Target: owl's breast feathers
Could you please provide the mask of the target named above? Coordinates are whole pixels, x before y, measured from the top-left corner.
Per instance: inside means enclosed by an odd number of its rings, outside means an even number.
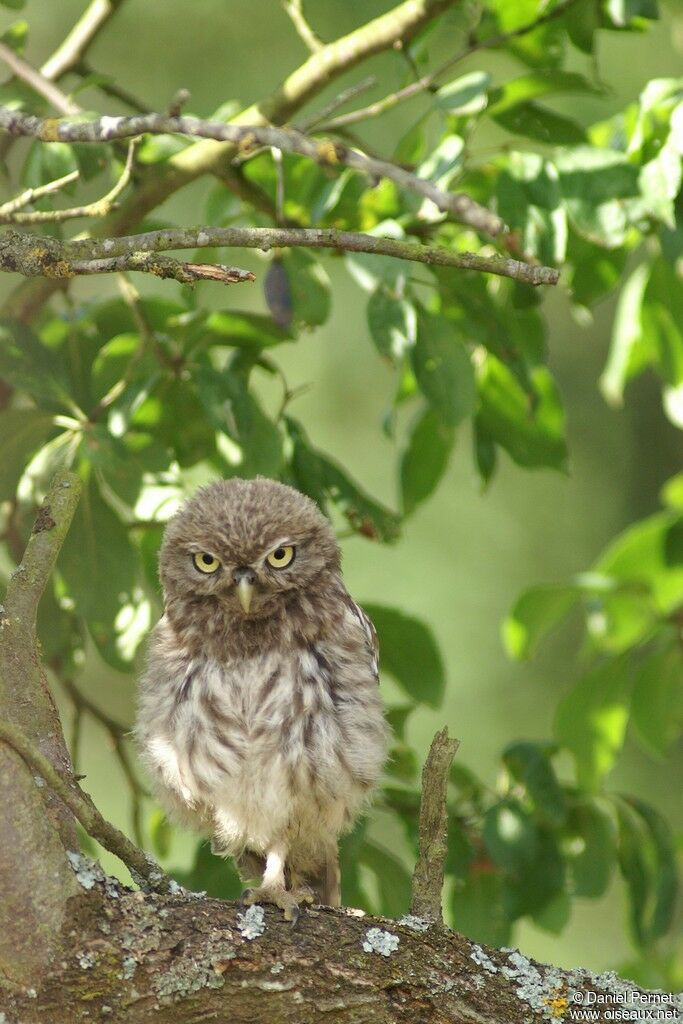
[[[144,755],[161,796],[171,811],[189,811],[220,824],[226,848],[264,845],[279,830],[336,835],[350,824],[381,772],[385,757],[386,733],[377,683],[377,641],[372,623],[339,583],[324,609],[309,606],[279,623],[281,628],[265,628],[259,645],[253,636],[226,631],[225,656],[217,656],[216,643],[184,647],[169,620],[163,618],[155,633],[148,668],[141,682],[137,732]]]

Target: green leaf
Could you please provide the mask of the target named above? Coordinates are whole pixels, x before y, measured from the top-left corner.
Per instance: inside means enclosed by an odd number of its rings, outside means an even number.
[[[586,135],[585,130],[575,121],[557,113],[532,101],[518,103],[498,113],[490,113],[494,120],[512,134],[553,145],[575,145],[585,141]]]
[[[249,391],[247,383],[242,374],[233,372],[229,367],[221,372],[209,366],[200,366],[196,372],[195,377],[198,387],[199,399],[214,427],[228,436],[239,449],[234,456],[233,463],[242,476],[263,475],[277,478],[282,466],[282,439],[276,424],[265,415],[257,401]]]
[[[79,170],[79,164],[72,146],[61,142],[51,142],[46,144],[42,142],[34,142],[31,147],[25,163],[22,176],[24,184],[30,188],[46,184]],[[60,190],[67,193],[73,193],[73,183]]]
[[[567,225],[565,212],[561,205],[561,195],[554,167],[539,154],[513,151],[504,159],[496,186],[500,214],[513,230],[518,232],[524,250],[547,262],[560,262],[564,259],[567,242]]]
[[[544,96],[559,93],[583,93],[594,94],[602,91],[581,74],[557,69],[535,71],[508,81],[491,92],[487,113],[491,116],[495,117],[531,100]]]
[[[172,836],[172,828],[164,811],[160,808],[156,808],[149,817],[148,828],[153,851],[158,858],[164,859],[169,855]]]
[[[417,337],[416,344],[412,352],[414,370],[420,388],[443,423],[448,426],[455,427],[474,410],[476,392],[473,368],[467,350],[460,337],[460,333],[453,323],[443,317],[420,311],[418,315]]]
[[[138,579],[138,558],[126,528],[101,497],[92,479],[84,487],[82,496],[60,554],[58,565],[78,612],[86,621],[90,632],[103,657],[111,664],[120,669],[129,667],[117,646],[118,636],[116,622],[120,612],[133,601]]]
[[[2,457],[0,461],[0,502],[14,498],[17,485],[22,473],[34,453],[46,440],[53,427],[52,417],[45,413],[35,409],[25,408],[15,408],[0,412],[0,436],[2,440]]]
[[[569,37],[576,48],[586,54],[592,54],[594,50],[594,41],[595,33],[600,26],[600,13],[598,0],[578,0],[578,2],[571,4],[563,17]]]
[[[646,749],[657,757],[665,758],[683,731],[683,656],[679,639],[675,637],[662,649],[649,656],[641,665],[636,676],[631,705],[631,720],[639,737]]]
[[[611,21],[613,28],[625,28],[630,27],[632,22],[639,19],[655,20],[659,17],[658,6],[656,0],[606,0],[605,11]]]
[[[435,100],[438,107],[453,116],[468,116],[478,113],[486,107],[487,101],[487,91],[492,78],[488,72],[474,71],[450,82],[438,89],[435,95]]]
[[[284,417],[292,448],[290,467],[294,485],[314,499],[325,512],[329,502],[333,503],[345,517],[353,529],[364,537],[388,542],[395,540],[399,533],[400,517],[382,506],[368,496],[346,475],[345,471],[329,458],[311,446],[300,424],[291,417]]]
[[[379,639],[381,669],[388,672],[412,699],[437,709],[441,704],[445,690],[445,670],[439,649],[431,631],[424,623],[397,610],[373,604],[365,604],[364,608],[375,625]]]
[[[205,892],[210,898],[225,900],[236,900],[244,889],[243,884],[235,868],[233,861],[213,854],[209,842],[203,841],[197,846],[194,862],[189,871],[172,870],[172,875],[182,886],[193,892]]]
[[[0,40],[12,49],[16,53],[23,54],[28,39],[29,23],[22,19],[9,26],[0,36]]]
[[[257,349],[274,345],[293,340],[294,336],[290,331],[278,327],[271,318],[259,314],[240,312],[222,311],[210,314],[205,323],[205,338],[207,344],[225,345],[248,349]]]
[[[293,248],[287,250],[282,258],[282,264],[289,280],[293,321],[309,326],[318,326],[324,323],[329,317],[331,306],[329,277],[317,259],[305,250]]]
[[[623,279],[627,256],[626,248],[609,250],[592,244],[572,231],[567,255],[572,267],[570,283],[572,302],[586,307],[590,307],[617,286]],[[623,322],[620,331],[631,329],[632,325]],[[633,323],[637,331],[638,319]]]
[[[359,861],[369,868],[376,877],[380,898],[380,912],[389,917],[395,918],[408,912],[411,899],[411,876],[399,859],[387,850],[366,839],[358,853]]]
[[[604,894],[609,884],[616,862],[616,847],[617,829],[613,818],[602,799],[585,796],[572,798],[566,829],[568,844],[566,854],[570,875],[573,896],[596,898]]]
[[[208,419],[204,405],[199,399],[196,389],[191,382],[165,377],[157,382],[151,392],[134,412],[130,422],[130,429],[150,434],[163,446],[171,448],[180,466],[184,468],[195,465],[198,461],[211,458],[216,452],[215,431]],[[182,410],[182,416],[178,416],[178,410]]]
[[[432,181],[438,188],[447,189],[452,177],[462,168],[464,157],[464,141],[458,134],[447,134],[418,167],[416,173],[417,177]]]
[[[640,194],[637,169],[624,154],[605,148],[579,146],[558,153],[555,161],[559,174],[560,186],[568,216],[578,232],[596,244],[614,247],[623,245]]]
[[[525,788],[540,817],[555,825],[563,824],[567,812],[564,794],[556,776],[549,756],[553,751],[549,746],[527,741],[521,741],[508,745],[503,754],[503,761],[513,778]]]
[[[25,390],[35,398],[51,403],[57,403],[63,407],[70,406],[69,394],[63,362],[59,353],[45,346],[27,326],[19,321],[3,318],[0,322],[0,377],[19,390]]]
[[[546,636],[569,612],[575,604],[580,594],[579,587],[568,585],[548,585],[530,588],[519,597],[508,617],[504,620],[502,633],[504,645],[509,657],[519,660],[525,660],[534,656],[539,644]]]
[[[643,165],[639,174],[639,185],[641,194],[645,200],[644,207],[645,212],[673,229],[675,225],[674,201],[679,191],[681,183],[681,156],[673,142],[666,142],[653,159]]]
[[[156,135],[154,136],[146,136],[136,151],[136,159],[139,163],[150,165],[165,162],[189,146],[189,140],[171,135]]]
[[[563,470],[566,466],[567,452],[564,431],[564,415],[554,381],[545,367],[537,366],[530,373],[531,391],[526,393],[506,365],[490,354],[479,365],[478,381],[481,404],[479,421],[488,434],[511,455],[514,461],[521,465],[531,467],[547,466]]]
[[[400,474],[402,505],[404,515],[408,515],[432,494],[446,471],[455,440],[455,433],[453,428],[443,422],[434,410],[428,407],[422,411],[412,427],[408,444],[401,459]]]
[[[628,278],[621,291],[613,324],[611,342],[608,360],[600,380],[600,387],[607,401],[615,405],[622,405],[625,386],[628,381],[641,372],[654,359],[654,349],[650,339],[644,334],[641,322],[641,308],[649,277],[650,267],[647,263],[641,263]]]
[[[595,564],[595,571],[624,583],[640,585],[648,590],[654,601],[656,610],[663,614],[673,612],[683,600],[683,554],[680,543],[681,532],[683,528],[683,516],[670,512],[662,512],[641,520],[623,532],[607,549]]]
[[[596,790],[614,765],[623,745],[628,720],[630,695],[633,681],[630,662],[627,656],[619,656],[606,661],[600,666],[583,677],[560,703],[555,718],[554,733],[558,741],[572,753],[575,761],[579,786],[589,791]]]
[[[367,306],[367,320],[372,339],[379,353],[395,362],[399,362],[415,343],[416,338],[417,322],[415,307],[406,300],[395,296],[381,285],[370,296]]]
[[[473,941],[488,944],[496,948],[506,945],[511,940],[512,924],[504,909],[502,893],[502,879],[500,873],[493,871],[487,866],[474,865],[466,881],[454,887],[451,908],[452,926]]]
[[[619,826],[618,858],[620,868],[629,892],[630,902],[630,921],[634,939],[638,946],[646,947],[669,931],[672,923],[678,889],[674,840],[667,822],[653,807],[634,797],[616,799],[616,804]]]

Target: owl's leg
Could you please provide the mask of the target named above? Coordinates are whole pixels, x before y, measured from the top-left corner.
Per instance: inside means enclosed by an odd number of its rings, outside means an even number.
[[[285,883],[285,864],[286,852],[283,847],[274,847],[266,855],[266,865],[261,885],[254,889],[246,889],[242,896],[242,902],[248,905],[256,903],[270,903],[283,910],[285,920],[291,921],[294,925],[298,921],[300,914],[299,902],[313,902],[313,893],[305,893],[300,890],[295,891],[287,889]]]

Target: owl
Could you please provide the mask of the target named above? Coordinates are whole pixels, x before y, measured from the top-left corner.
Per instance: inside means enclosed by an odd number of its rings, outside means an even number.
[[[258,886],[243,893],[244,903],[271,903],[283,909],[286,920],[297,921],[301,903],[340,904],[340,882],[337,851],[338,836],[352,826],[383,769],[388,736],[379,693],[376,633],[369,619],[348,593],[341,577],[340,552],[330,525],[314,502],[289,486],[264,478],[245,480],[233,478],[205,486],[168,521],[160,553],[160,576],[165,598],[165,613],[153,632],[146,670],[140,682],[136,730],[137,742],[159,798],[173,819],[211,836],[214,852],[234,858],[243,880],[258,879]]]

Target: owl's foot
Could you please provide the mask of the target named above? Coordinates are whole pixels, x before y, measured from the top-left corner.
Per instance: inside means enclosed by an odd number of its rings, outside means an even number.
[[[300,915],[300,904],[311,904],[317,901],[313,891],[307,886],[302,886],[292,890],[288,890],[283,886],[271,884],[245,890],[240,898],[243,904],[248,905],[259,903],[267,903],[276,906],[282,910],[286,921],[291,921],[293,926],[297,925]]]

